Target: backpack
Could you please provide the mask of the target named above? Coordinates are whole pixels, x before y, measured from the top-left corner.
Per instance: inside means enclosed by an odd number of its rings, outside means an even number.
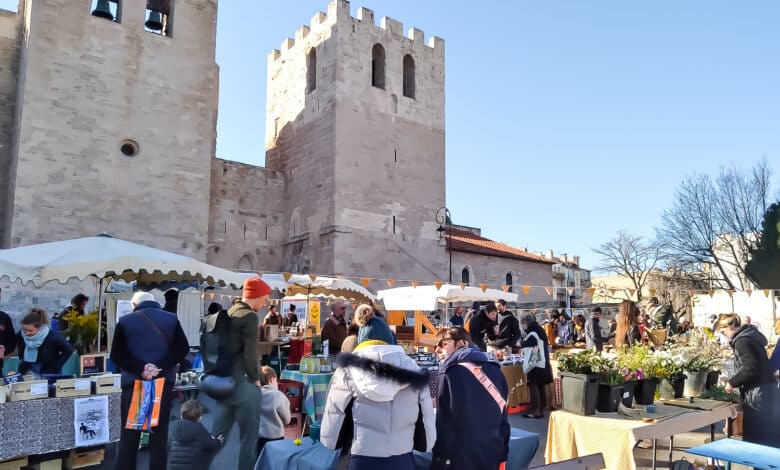
[[[203,373],[223,377],[232,376],[232,360],[230,352],[230,331],[231,321],[227,311],[223,310],[218,313],[210,315],[205,318],[201,327],[200,345],[203,367]]]

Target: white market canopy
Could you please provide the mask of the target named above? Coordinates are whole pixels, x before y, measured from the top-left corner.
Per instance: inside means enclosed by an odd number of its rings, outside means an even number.
[[[196,282],[218,285],[240,287],[246,276],[180,255],[107,236],[97,236],[21,247],[10,249],[0,250],[0,276],[7,276],[11,282],[18,280],[25,284],[32,283],[36,288],[52,281],[64,283],[72,279],[83,280],[93,275],[100,279],[120,279],[126,281],[136,281],[146,284],[153,284],[165,281]]]
[[[377,296],[384,304],[387,311],[432,311],[437,309],[439,303],[457,302],[494,301],[502,299],[508,302],[517,302],[518,294],[495,289],[487,289],[483,291],[481,287],[467,286],[462,289],[460,285],[444,284],[439,289],[434,285],[423,285],[402,287],[382,290],[378,291]]]
[[[303,274],[291,274],[286,281],[284,273],[265,273],[260,277],[273,288],[281,291],[284,290],[287,296],[300,295],[325,298],[337,298],[362,302],[371,302],[377,297],[361,285],[347,279],[325,276],[311,276]]]

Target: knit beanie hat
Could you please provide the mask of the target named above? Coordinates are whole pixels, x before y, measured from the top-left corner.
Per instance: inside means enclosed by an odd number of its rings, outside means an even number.
[[[269,295],[272,290],[268,284],[259,277],[253,277],[245,280],[243,287],[243,292],[242,297],[246,299],[254,299]]]
[[[355,312],[355,323],[360,327],[358,333],[357,339],[359,344],[365,341],[378,340],[390,345],[396,344],[394,336],[386,322],[383,319],[375,317],[373,308],[369,305],[364,304],[358,307]]]

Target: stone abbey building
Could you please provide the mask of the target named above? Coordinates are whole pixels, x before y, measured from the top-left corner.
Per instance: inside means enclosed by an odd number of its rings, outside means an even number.
[[[549,285],[554,259],[511,251],[486,251],[485,246],[446,243],[436,220],[437,210],[445,205],[445,41],[385,17],[377,21],[372,11],[361,7],[353,18],[347,0],[333,0],[267,57],[266,164],[265,168],[215,158],[219,70],[215,60],[217,0],[21,0],[18,13],[0,11],[0,223],[3,248],[106,233],[235,269],[330,274],[430,281],[469,274],[469,282],[504,282],[507,273]],[[484,256],[490,272],[481,273],[477,256]]]

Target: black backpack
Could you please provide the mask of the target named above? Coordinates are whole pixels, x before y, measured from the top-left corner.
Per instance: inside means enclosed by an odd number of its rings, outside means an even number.
[[[212,329],[208,330],[209,325],[212,321],[211,316],[205,318],[201,327],[200,346],[204,371],[202,371],[206,374],[224,377],[232,376],[232,360],[230,352],[230,327],[231,321],[227,311],[223,310],[216,314],[216,320]]]

